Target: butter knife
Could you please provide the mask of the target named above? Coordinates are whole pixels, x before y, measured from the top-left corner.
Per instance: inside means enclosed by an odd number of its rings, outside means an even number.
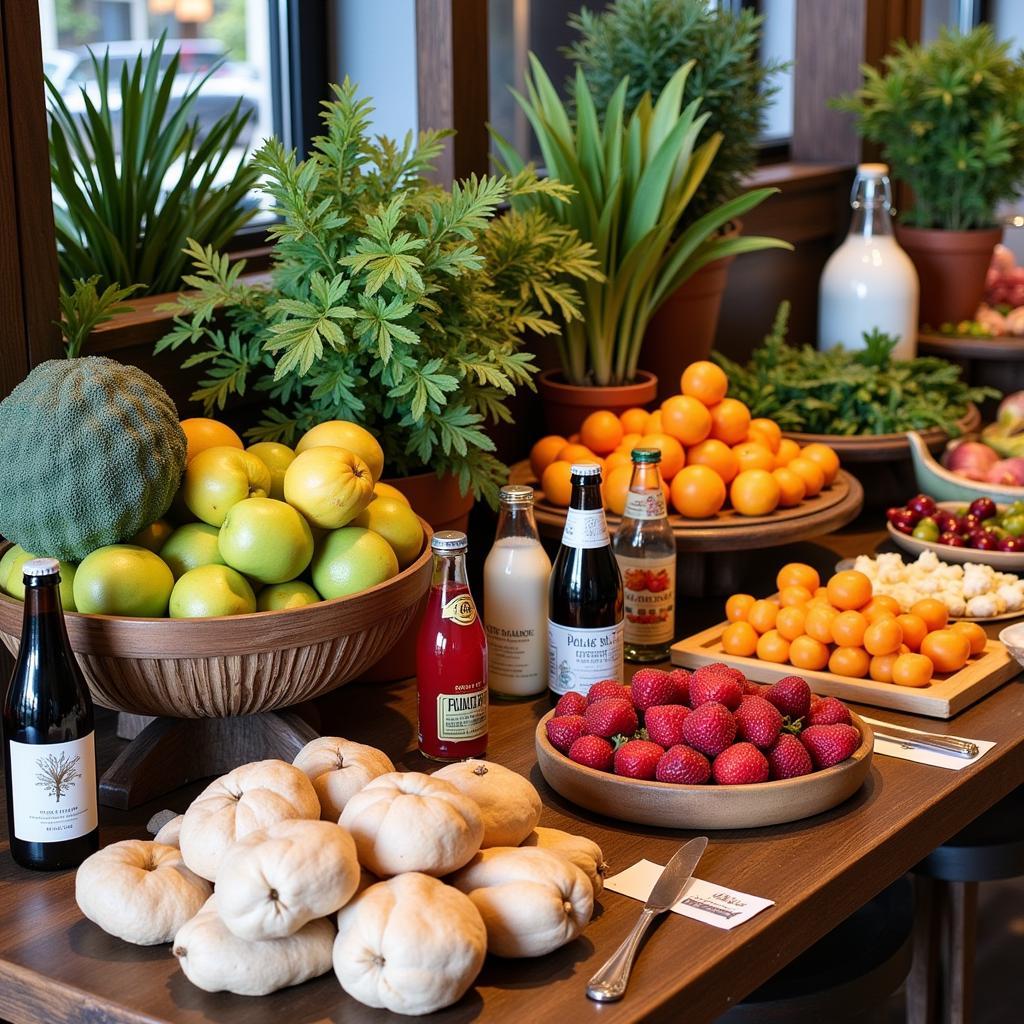
[[[884,739],[904,745],[914,745],[944,753],[967,758],[977,757],[980,748],[975,743],[953,737],[910,731],[894,725],[887,723],[881,727],[873,727],[874,734],[877,738]]]
[[[667,911],[678,902],[708,844],[708,837],[697,837],[684,844],[666,865],[654,886],[635,926],[617,950],[588,982],[586,993],[590,999],[600,1002],[616,1001],[622,998],[626,989],[630,973],[642,939],[654,918]]]

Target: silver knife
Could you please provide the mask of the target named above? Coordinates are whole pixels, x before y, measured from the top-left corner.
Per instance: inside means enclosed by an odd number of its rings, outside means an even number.
[[[936,734],[916,732],[902,728],[886,722],[882,727],[872,727],[875,737],[892,741],[904,746],[918,746],[966,758],[976,757],[981,749],[973,742]]]
[[[689,841],[679,849],[664,868],[649,896],[636,925],[617,950],[588,982],[586,993],[590,999],[601,1002],[617,1001],[623,997],[640,943],[654,918],[667,911],[678,902],[708,844],[708,838],[702,836]]]

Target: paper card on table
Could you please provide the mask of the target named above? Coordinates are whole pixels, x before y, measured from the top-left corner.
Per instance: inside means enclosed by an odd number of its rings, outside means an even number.
[[[674,912],[721,929],[730,930],[743,923],[775,902],[746,894],[695,878],[691,878],[679,902],[670,909]],[[605,879],[605,889],[646,902],[664,867],[647,860],[642,860],[629,868]]]
[[[904,745],[895,740],[883,739],[876,735],[874,741],[874,753],[952,770],[961,770],[975,763],[995,746],[995,742],[965,737],[951,737],[974,743],[978,746],[979,752],[976,756],[968,758],[911,745]],[[862,715],[861,719],[882,732],[889,723]],[[905,726],[900,726],[901,730],[921,734],[927,731],[911,729]]]

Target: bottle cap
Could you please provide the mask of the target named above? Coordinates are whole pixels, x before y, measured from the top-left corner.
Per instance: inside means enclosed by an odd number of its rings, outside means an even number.
[[[633,463],[654,464],[660,463],[662,456],[661,449],[650,447],[644,448],[633,448],[631,454]]]
[[[571,476],[582,476],[586,477],[595,476],[600,476],[601,472],[601,467],[594,463],[573,463],[571,466]]]
[[[887,164],[883,163],[875,163],[870,162],[857,164],[857,174],[865,177],[876,178],[880,178],[889,175],[889,168]]]
[[[438,532],[433,535],[431,546],[433,551],[447,553],[461,551],[467,548],[467,535],[460,531],[447,530]]]
[[[23,564],[22,571],[25,576],[36,577],[55,575],[59,574],[60,568],[58,560],[51,558],[42,557],[44,558],[34,558]]]
[[[512,485],[506,485],[501,488],[499,494],[499,499],[504,505],[516,506],[529,505],[533,503],[534,499],[534,489],[528,485],[514,484]]]

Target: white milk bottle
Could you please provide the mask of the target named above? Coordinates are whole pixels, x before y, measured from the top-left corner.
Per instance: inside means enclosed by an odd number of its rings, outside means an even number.
[[[841,344],[848,349],[864,349],[863,334],[876,328],[900,339],[892,354],[895,359],[911,359],[916,355],[919,286],[917,274],[912,262],[893,236],[891,217],[891,193],[887,164],[869,163],[859,165],[851,194],[852,220],[848,236],[827,262],[820,280],[818,342],[820,350],[827,350]]]
[[[488,644],[488,681],[491,692],[498,698],[520,698],[538,695],[547,689],[548,658],[547,629],[548,585],[552,564],[539,539],[533,512],[534,489],[524,485],[509,485],[501,488],[499,518],[495,542],[484,564],[484,621]]]

